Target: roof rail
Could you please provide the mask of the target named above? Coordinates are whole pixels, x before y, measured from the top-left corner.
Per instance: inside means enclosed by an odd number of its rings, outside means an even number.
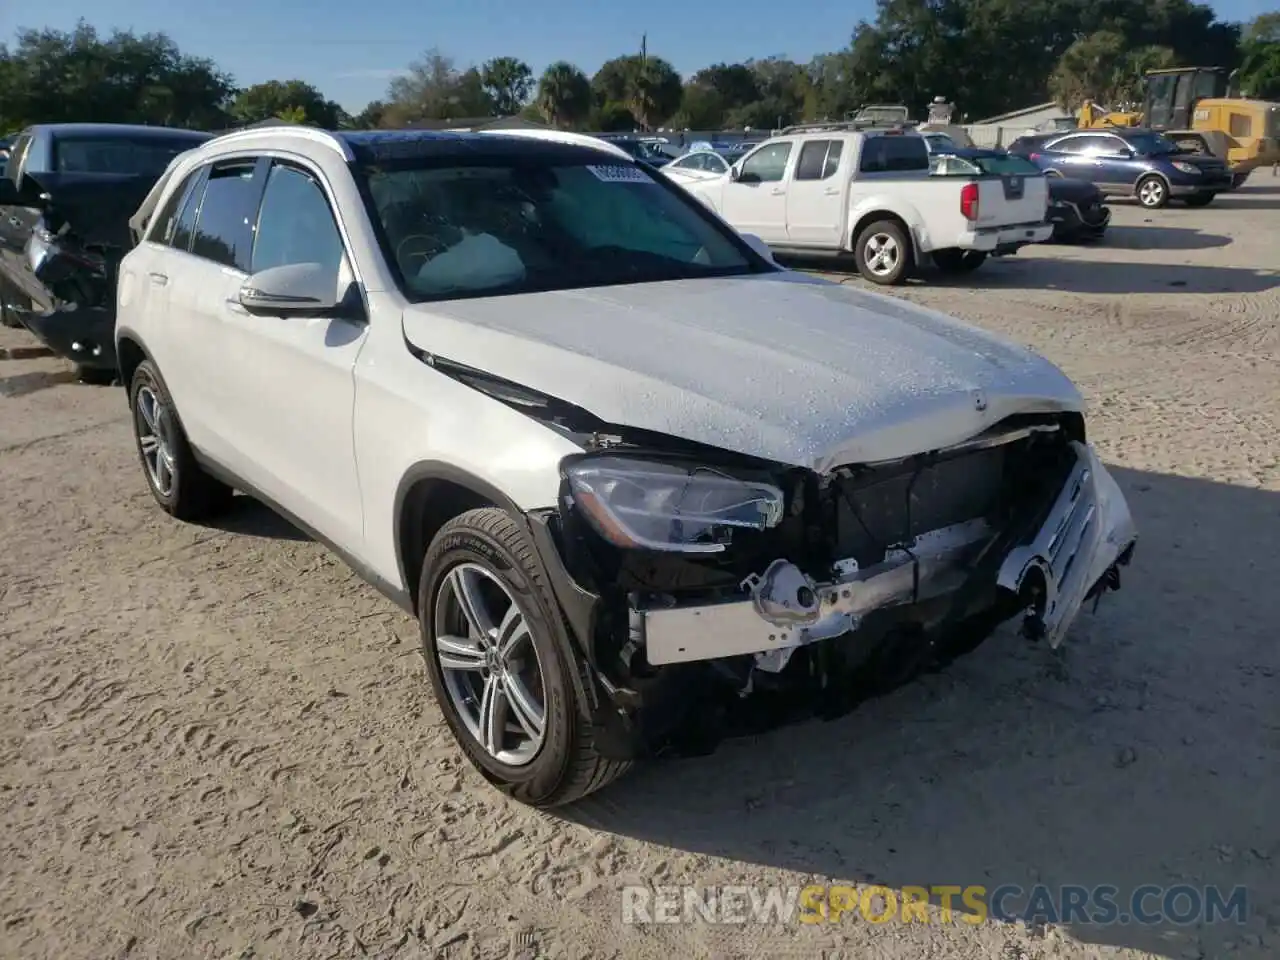
[[[783,136],[809,132],[836,132],[841,131],[870,132],[894,130],[901,131],[912,129],[919,125],[914,122],[896,123],[868,120],[844,120],[842,121],[826,121],[796,124],[782,129],[778,135]]]
[[[200,146],[206,147],[210,144],[228,142],[238,139],[249,138],[267,133],[275,134],[286,133],[290,136],[296,136],[324,146],[338,153],[346,162],[354,161],[354,156],[345,141],[339,136],[328,130],[283,121],[278,123],[264,123],[218,135]]]
[[[510,136],[555,142],[591,148],[606,152],[624,159],[630,164],[636,159],[613,143],[591,135],[551,129],[498,129],[496,130],[482,130],[478,133],[489,136]]]

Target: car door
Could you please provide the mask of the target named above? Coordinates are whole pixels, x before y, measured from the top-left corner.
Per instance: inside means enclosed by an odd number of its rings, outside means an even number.
[[[1093,182],[1097,178],[1099,164],[1096,157],[1090,152],[1100,138],[1090,135],[1073,135],[1047,143],[1043,151],[1037,153],[1037,164],[1045,169],[1054,171],[1064,176]]]
[[[167,328],[161,368],[189,439],[198,450],[237,474],[246,462],[231,401],[236,389],[227,354],[227,301],[235,298],[248,272],[254,221],[265,174],[266,161],[244,156],[222,159],[208,165],[195,195],[188,237],[181,218],[159,276],[149,279],[167,289]]]
[[[208,167],[201,167],[189,173],[173,190],[151,220],[141,243],[121,263],[118,281],[118,322],[132,326],[145,338],[153,359],[159,364],[163,376],[181,385],[185,379],[182,336],[175,339],[171,297],[174,289],[171,275],[182,267],[180,259],[188,256],[196,212]]]
[[[1095,182],[1099,187],[1113,191],[1117,188],[1127,189],[1133,185],[1145,169],[1141,159],[1136,157],[1134,152],[1126,141],[1117,136],[1108,134],[1090,138],[1096,141],[1088,148],[1097,161]]]
[[[739,164],[740,174],[738,179],[726,183],[723,188],[722,214],[738,231],[755,234],[767,243],[785,243],[787,238],[786,221],[786,199],[787,187],[785,176],[793,149],[793,141],[769,141],[746,156]]]
[[[789,242],[807,245],[838,246],[841,242],[847,210],[842,182],[838,174],[844,143],[840,138],[805,141],[800,147],[795,167],[786,195],[787,237]]]
[[[356,544],[363,536],[363,518],[353,443],[354,365],[366,338],[367,325],[363,310],[346,317],[274,316],[248,313],[237,300],[238,285],[224,300],[224,350],[219,354],[227,385],[226,403],[239,455],[235,470],[272,500],[316,531],[337,543]],[[281,265],[319,263],[332,276],[335,289],[358,298],[350,262],[321,174],[307,166],[277,159],[270,162],[253,233],[250,274]]]

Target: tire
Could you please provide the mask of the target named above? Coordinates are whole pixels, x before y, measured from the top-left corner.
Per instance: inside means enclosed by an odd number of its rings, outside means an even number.
[[[1199,194],[1195,194],[1185,197],[1183,202],[1189,207],[1199,208],[1207,206],[1212,202],[1216,195],[1213,193],[1203,193]]]
[[[860,232],[854,243],[855,262],[859,272],[866,280],[881,285],[895,285],[903,283],[909,276],[913,266],[913,251],[907,233],[898,221],[887,219],[873,222]],[[875,244],[874,249],[869,250],[869,246]]]
[[[152,361],[144,360],[136,369],[129,387],[129,398],[137,449],[148,487],[157,503],[171,516],[184,521],[196,521],[217,515],[229,507],[233,492],[230,487],[206,473],[196,460],[165,385]]]
[[[1165,207],[1169,200],[1169,189],[1165,180],[1158,175],[1150,174],[1140,178],[1135,187],[1135,195],[1142,206],[1148,209],[1159,209]]]
[[[512,517],[500,508],[481,508],[460,515],[441,528],[426,552],[419,588],[419,615],[424,657],[431,687],[452,733],[471,763],[495,788],[530,806],[545,808],[573,802],[605,786],[627,772],[632,762],[603,758],[594,746],[592,726],[572,679],[582,672],[575,653],[566,650],[557,639],[555,625],[561,614],[534,548]],[[485,700],[503,711],[501,727],[484,742]],[[468,617],[459,596],[470,596]],[[510,646],[505,655],[494,640]],[[475,642],[480,634],[494,638]]]
[[[941,272],[949,274],[964,274],[972,272],[980,267],[987,258],[987,252],[981,251],[963,250],[959,248],[946,248],[934,251],[931,255],[936,266]]]

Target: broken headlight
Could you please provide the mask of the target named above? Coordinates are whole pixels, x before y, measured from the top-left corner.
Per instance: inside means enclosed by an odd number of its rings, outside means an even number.
[[[783,517],[784,494],[771,484],[734,478],[712,468],[695,465],[686,466],[616,457],[593,457],[575,462],[565,469],[573,501],[603,538],[621,548],[690,553],[713,553],[725,550],[735,528],[762,530],[777,525]]]

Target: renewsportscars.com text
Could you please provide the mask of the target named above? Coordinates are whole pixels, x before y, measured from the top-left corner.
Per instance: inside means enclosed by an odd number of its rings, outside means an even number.
[[[942,885],[894,888],[879,886],[811,885],[786,887],[727,886],[627,886],[622,889],[622,920],[624,924],[716,923],[721,924],[827,924],[862,921],[869,923],[963,923],[976,925],[987,921],[1062,924],[1092,924],[1188,925],[1225,922],[1244,923],[1248,915],[1247,889],[1238,886],[1226,891],[1217,887],[1143,885],[1123,894],[1117,886],[978,886]]]

